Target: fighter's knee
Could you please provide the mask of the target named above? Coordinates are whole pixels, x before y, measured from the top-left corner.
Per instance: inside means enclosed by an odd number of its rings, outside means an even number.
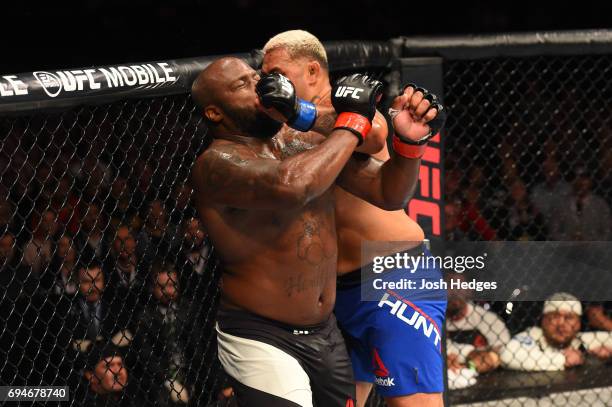
[[[394,397],[385,397],[385,401],[388,407],[443,407],[443,400],[442,393],[417,393],[410,395],[406,396]]]
[[[356,407],[364,407],[366,403],[372,388],[372,383],[356,381]]]

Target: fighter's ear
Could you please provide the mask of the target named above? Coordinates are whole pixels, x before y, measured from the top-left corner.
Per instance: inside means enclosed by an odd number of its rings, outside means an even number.
[[[212,105],[207,105],[203,110],[203,114],[205,118],[209,121],[213,123],[219,123],[223,119],[223,115],[221,111],[216,106]]]
[[[321,73],[321,66],[319,62],[315,60],[312,60],[308,62],[306,67],[307,71],[307,79],[309,84],[317,81]]]

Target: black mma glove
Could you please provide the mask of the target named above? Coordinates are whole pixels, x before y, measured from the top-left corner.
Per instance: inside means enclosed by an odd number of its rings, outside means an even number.
[[[354,133],[359,139],[359,145],[363,143],[364,139],[371,129],[371,123],[374,117],[376,110],[376,104],[382,92],[382,83],[363,74],[354,74],[354,75],[342,77],[337,81],[332,90],[332,104],[338,115],[334,128],[335,130],[339,128],[348,130]]]
[[[263,106],[267,108],[273,108],[287,119],[286,124],[295,129],[301,131],[309,131],[315,123],[317,113],[315,105],[301,99],[297,98],[293,84],[283,75],[276,73],[263,75],[256,86],[256,91]]]

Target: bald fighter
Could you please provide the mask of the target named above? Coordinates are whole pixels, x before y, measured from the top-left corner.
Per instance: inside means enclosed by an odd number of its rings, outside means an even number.
[[[423,247],[424,232],[403,210],[385,211],[343,188],[335,188],[337,233],[339,240],[338,269],[339,274],[335,312],[339,324],[349,338],[349,347],[357,388],[357,406],[364,406],[373,383],[390,407],[409,406],[442,406],[443,376],[443,361],[441,353],[440,340],[446,305],[445,299],[437,294],[424,295],[427,301],[410,301],[410,311],[424,316],[435,333],[428,336],[421,330],[417,330],[391,312],[398,298],[383,297],[380,302],[365,302],[361,300],[360,269],[368,266],[372,258],[361,258],[361,241],[382,241],[407,242],[402,249],[416,256],[427,250]],[[303,30],[292,30],[276,35],[264,45],[263,73],[282,73],[294,83],[298,97],[311,101],[320,109],[331,105],[332,88],[330,84],[327,57],[324,47],[315,36]],[[393,123],[396,130],[394,145],[398,147],[394,159],[399,155],[413,167],[407,174],[412,178],[405,181],[413,186],[417,181],[420,160],[428,140],[438,132],[444,120],[441,113],[430,124],[431,128],[418,121],[412,123],[407,111],[399,114],[396,98]],[[377,111],[372,129],[358,150],[383,161],[390,160],[390,155],[386,146],[387,130],[386,120]],[[421,110],[440,106],[433,95],[413,85],[406,88],[402,97],[415,103],[422,103]],[[285,127],[283,132],[287,134],[295,134],[293,129]]]
[[[368,134],[381,84],[362,75],[341,78],[337,87],[352,88],[352,92],[340,92],[332,100],[333,108],[316,108],[313,104],[297,99],[293,85],[282,75],[270,75],[260,79],[257,73],[242,61],[234,58],[224,58],[214,62],[199,75],[192,87],[192,95],[209,127],[214,142],[197,159],[192,172],[197,209],[223,263],[222,296],[217,325],[219,358],[226,371],[234,380],[233,387],[241,406],[353,406],[354,388],[350,361],[332,313],[335,297],[337,258],[337,242],[332,185],[336,182],[352,193],[380,207],[399,208],[404,206],[414,188],[414,162],[399,155],[385,163],[370,158],[358,160],[350,156]],[[315,130],[309,133],[297,133],[289,139],[278,132],[283,124],[271,119],[267,113],[302,131]],[[426,121],[435,118],[436,112],[427,109],[415,120]],[[406,103],[406,107],[415,113],[422,105]]]

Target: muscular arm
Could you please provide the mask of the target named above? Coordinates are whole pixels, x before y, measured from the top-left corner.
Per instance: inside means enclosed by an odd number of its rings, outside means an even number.
[[[393,153],[388,161],[384,162],[362,154],[354,154],[343,170],[338,179],[338,185],[355,195],[382,209],[389,210],[397,210],[404,209],[412,196],[417,185],[420,159],[409,159]]]
[[[247,147],[236,143],[221,143],[212,146],[198,158],[192,171],[192,183],[198,200],[208,203],[246,209],[270,209],[302,206],[324,193],[333,183],[351,155],[357,143],[357,139],[351,132],[344,130],[336,130],[318,146],[290,157],[282,161],[259,157]]]
[[[388,128],[386,120],[382,114],[377,111],[372,122],[372,128],[365,139],[364,143],[355,149],[356,152],[368,154],[375,154],[382,150],[385,145],[388,132]],[[337,116],[335,111],[332,106],[317,105],[317,118],[312,130],[326,136],[332,132]]]

